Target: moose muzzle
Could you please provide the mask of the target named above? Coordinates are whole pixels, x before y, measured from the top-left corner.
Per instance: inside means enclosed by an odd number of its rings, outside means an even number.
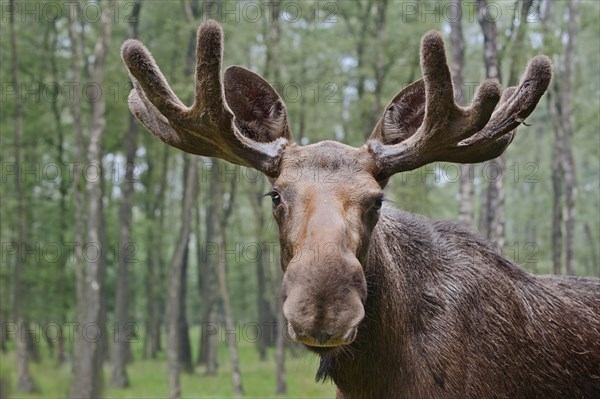
[[[364,317],[364,303],[367,293],[365,276],[358,260],[352,254],[346,254],[342,256],[333,256],[328,259],[313,259],[306,261],[290,262],[283,279],[282,293],[284,298],[283,313],[288,322],[288,331],[291,339],[302,343],[311,348],[328,347],[335,347],[352,343],[356,337],[359,325]]]

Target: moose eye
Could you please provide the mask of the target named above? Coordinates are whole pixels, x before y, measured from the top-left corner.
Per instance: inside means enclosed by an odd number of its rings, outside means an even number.
[[[376,199],[373,205],[373,209],[376,211],[378,211],[382,208],[383,202],[383,198],[382,196],[377,198]]]
[[[272,198],[273,207],[274,207],[278,206],[281,202],[281,197],[279,193],[275,191],[273,191],[267,194]]]

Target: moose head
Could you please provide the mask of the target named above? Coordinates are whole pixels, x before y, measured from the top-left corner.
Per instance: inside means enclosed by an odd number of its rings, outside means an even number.
[[[199,29],[197,37],[194,104],[189,107],[183,104],[172,91],[148,50],[137,40],[127,40],[122,47],[122,56],[130,72],[133,88],[129,97],[129,106],[134,115],[161,141],[188,153],[217,158],[262,171],[272,183],[273,214],[279,226],[283,280],[283,310],[291,337],[320,353],[352,343],[365,314],[364,305],[368,294],[365,273],[371,234],[379,219],[384,187],[392,175],[438,161],[473,163],[485,161],[500,156],[513,139],[517,128],[531,113],[548,86],[551,76],[551,65],[548,57],[540,56],[531,59],[520,85],[503,90],[497,82],[488,79],[481,83],[470,106],[462,107],[455,103],[453,86],[441,36],[435,32],[426,32],[421,41],[420,60],[423,78],[407,86],[390,102],[365,145],[356,148],[334,141],[326,141],[304,146],[295,143],[290,131],[285,104],[271,85],[255,73],[238,66],[229,67],[221,77],[223,32],[218,23],[208,20]]]

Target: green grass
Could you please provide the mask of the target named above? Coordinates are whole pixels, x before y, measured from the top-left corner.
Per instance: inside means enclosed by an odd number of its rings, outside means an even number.
[[[7,354],[0,355],[0,376],[10,398],[65,398],[68,391],[71,374],[71,366],[68,362],[58,368],[55,359],[50,358],[45,344],[41,343],[40,347],[42,360],[38,363],[31,362],[31,372],[39,391],[31,395],[15,394],[16,379],[14,351],[10,349]],[[143,360],[141,354],[142,344],[141,339],[132,345],[135,361],[127,367],[131,387],[125,389],[115,389],[110,386],[110,366],[107,362],[104,371],[105,398],[166,398],[168,390],[166,360],[163,352],[156,360]],[[275,397],[276,378],[274,354],[274,350],[270,349],[267,362],[260,362],[255,344],[241,341],[239,345],[240,365],[246,398],[262,398]],[[219,370],[217,376],[204,376],[204,367],[197,367],[192,374],[182,373],[182,398],[233,398],[233,392],[230,371],[229,355],[225,343],[221,342],[218,349]],[[319,362],[313,354],[303,353],[297,358],[292,357],[289,351],[286,355],[286,374],[289,393],[284,398],[334,398],[335,390],[331,383],[314,383],[314,377]],[[191,329],[192,353],[196,356],[199,328]]]

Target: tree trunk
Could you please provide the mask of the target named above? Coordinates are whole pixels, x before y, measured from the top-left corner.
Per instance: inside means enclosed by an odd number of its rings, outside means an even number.
[[[191,210],[196,197],[197,169],[198,157],[186,155],[184,170],[182,210],[180,231],[176,247],[170,262],[169,272],[169,281],[167,311],[166,315],[168,324],[167,333],[168,337],[167,344],[167,353],[169,384],[169,399],[177,399],[181,397],[180,374],[180,335],[179,324],[181,315],[182,275],[184,267],[185,254],[189,239],[191,224]]]
[[[204,341],[207,336],[205,334],[205,326],[209,318],[207,310],[208,305],[205,300],[205,293],[204,288],[207,277],[204,273],[205,262],[203,256],[204,252],[203,237],[202,239],[201,204],[205,203],[201,195],[200,190],[199,190],[196,210],[195,210],[197,258],[196,262],[197,266],[197,273],[198,277],[197,284],[201,298],[203,299],[203,315],[201,319],[201,327],[198,345],[198,353],[196,363],[198,365],[206,365],[206,353],[204,345]],[[207,205],[207,219],[210,199],[206,201]],[[202,166],[200,175],[204,176],[204,168]],[[200,188],[202,185],[202,179],[199,184]]]
[[[226,271],[224,244],[226,242],[224,233],[221,233],[221,239],[216,239],[219,246],[219,258],[217,261],[217,277],[219,289],[225,315],[225,326],[227,335],[226,339],[230,357],[231,367],[231,376],[235,396],[243,396],[243,391],[242,378],[240,370],[240,364],[237,346],[237,335],[236,326],[234,322],[226,279]]]
[[[161,328],[161,316],[164,312],[163,292],[167,290],[164,284],[164,263],[162,250],[163,246],[162,242],[164,221],[165,196],[167,189],[168,162],[170,150],[167,146],[161,146],[162,156],[158,187],[154,190],[153,176],[151,172],[152,166],[149,166],[148,174],[150,179],[146,186],[146,190],[157,193],[147,206],[146,213],[148,218],[155,221],[148,231],[147,250],[148,268],[145,278],[145,284],[147,296],[146,301],[146,324],[144,343],[144,357],[155,359],[160,350]]]
[[[7,316],[3,310],[2,314],[2,317],[0,321],[1,325],[0,326],[0,349],[2,353],[2,354],[6,354],[8,351],[7,343],[8,341],[8,335],[9,333],[8,328],[9,324],[8,321],[11,318]]]
[[[132,202],[134,190],[134,180],[135,158],[137,147],[137,136],[138,126],[134,116],[130,114],[128,131],[125,140],[126,171],[122,185],[123,192],[119,215],[120,221],[118,263],[116,286],[115,313],[116,317],[115,338],[113,342],[112,371],[112,386],[122,388],[129,386],[129,381],[126,369],[126,365],[128,361],[129,343],[130,338],[127,334],[131,329],[129,303],[128,269],[129,255],[132,243],[131,236],[132,210]],[[138,1],[133,4],[130,23],[130,38],[138,38],[138,20],[141,3]]]
[[[281,38],[281,30],[279,21],[280,11],[280,1],[275,1],[271,3],[270,12],[271,10],[269,30],[267,34],[267,43],[265,63],[265,70],[264,74],[266,77],[279,85],[280,81],[279,49]]]
[[[200,339],[198,364],[206,365],[206,375],[216,375],[218,367],[217,358],[217,337],[214,330],[217,328],[217,318],[215,302],[216,293],[215,290],[216,282],[215,271],[216,267],[212,257],[207,254],[213,250],[215,234],[216,224],[219,223],[216,212],[221,201],[217,194],[219,174],[218,166],[211,159],[209,168],[206,172],[211,176],[208,186],[206,215],[205,226],[205,240],[197,246],[202,249],[198,251],[198,274],[202,280],[199,284],[204,305],[204,314],[202,320],[202,329]]]
[[[24,114],[19,82],[18,72],[19,68],[14,17],[15,12],[9,12],[11,59],[11,75],[13,88],[15,95],[15,112],[14,116],[15,128],[15,179],[17,199],[17,218],[18,222],[17,233],[17,240],[18,254],[15,258],[13,281],[13,313],[14,321],[20,331],[29,326],[23,315],[21,299],[24,295],[21,277],[25,266],[21,254],[22,248],[26,247],[26,229],[25,196],[21,174],[21,151],[23,147],[23,134]],[[17,392],[32,393],[36,388],[29,369],[29,354],[23,334],[15,336],[15,352],[17,379]],[[10,4],[11,9],[15,10],[14,0]]]
[[[597,241],[594,240],[592,230],[589,222],[585,222],[584,229],[588,244],[591,254],[591,260],[590,258],[591,264],[589,270],[598,270],[599,261],[598,259],[598,255],[596,250],[597,246]]]
[[[257,286],[257,299],[258,323],[261,333],[258,342],[258,350],[261,361],[266,361],[267,357],[267,348],[276,344],[274,335],[269,333],[269,327],[276,323],[276,316],[273,314],[271,306],[266,294],[271,286],[268,274],[268,257],[266,257],[264,251],[260,250],[256,262]],[[255,231],[256,243],[264,243],[267,239],[265,234],[266,230],[266,221],[263,208],[264,192],[266,191],[265,180],[261,175],[260,181],[252,185],[254,188],[251,193],[251,203],[256,216]],[[283,373],[284,370],[277,369],[277,373]]]
[[[358,30],[355,30],[349,17],[342,12],[342,15],[345,19],[350,33],[354,38],[356,44],[357,72],[358,70],[357,83],[357,104],[359,105],[360,119],[360,126],[359,134],[368,131],[374,127],[370,124],[370,111],[364,106],[363,102],[365,90],[365,83],[367,79],[365,71],[365,62],[368,61],[366,52],[367,48],[367,40],[369,36],[369,29],[371,25],[371,15],[373,7],[376,2],[369,0],[365,2],[356,2],[355,4],[360,7],[365,7],[361,11],[358,21],[360,21],[360,26]]]
[[[61,110],[58,101],[52,101],[51,106],[56,128],[58,139],[57,148],[59,165],[65,165],[65,135],[61,119]],[[58,49],[59,34],[57,30],[57,22],[52,20],[52,39],[50,63],[53,81],[58,82],[60,78],[57,63],[56,56]],[[68,189],[68,183],[67,179],[61,179],[59,186],[59,190],[60,196],[59,203],[60,215],[68,215],[67,203]],[[66,271],[68,256],[67,251],[62,251],[59,259],[57,265],[59,279],[58,280],[61,286],[67,277],[67,269]],[[66,360],[64,334],[60,334],[57,338],[57,350],[56,357],[58,365],[62,365]],[[66,312],[69,307],[70,299],[60,288],[57,291],[61,293],[61,309],[60,322],[67,322]],[[60,217],[60,230],[59,243],[66,243],[66,234],[69,229],[67,217]]]
[[[504,241],[505,237],[504,232],[505,221],[504,216],[504,180],[506,159],[504,154],[497,158],[489,161],[484,166],[484,175],[489,179],[488,188],[481,192],[485,198],[482,202],[480,217],[481,219],[480,226],[482,234],[491,241],[495,243],[498,249],[502,249],[504,245]],[[481,27],[484,39],[484,61],[486,74],[486,78],[501,81],[499,60],[497,46],[497,30],[495,20],[488,13],[488,5],[486,0],[477,0],[477,6],[478,20]]]
[[[277,309],[276,336],[276,367],[278,371],[277,374],[277,382],[276,395],[287,395],[287,380],[285,370],[285,356],[287,323],[283,314],[283,304],[281,294],[277,295]],[[273,287],[274,292],[280,293],[281,290],[283,274],[280,265],[276,264],[277,271],[276,286]],[[279,260],[279,255],[274,258]]]
[[[465,49],[465,45],[461,19],[462,15],[462,0],[451,0],[449,9],[452,13],[449,17],[450,20],[452,52],[452,78],[455,90],[455,97],[457,92],[459,93],[458,98],[455,99],[459,105],[466,105],[468,101],[464,86],[464,79]]]
[[[153,338],[151,348],[151,357],[155,359],[158,352],[162,351],[162,341],[161,336],[165,322],[164,314],[166,307],[164,290],[161,288],[165,286],[164,282],[167,280],[166,271],[166,265],[164,253],[163,234],[157,235],[157,243],[155,253],[158,280],[155,286],[154,307],[155,305],[154,313],[156,316],[153,325]],[[163,147],[163,156],[160,187],[159,186],[157,208],[159,209],[158,232],[164,231],[165,225],[165,216],[166,194],[168,173],[169,155],[171,150],[167,147]]]
[[[90,398],[96,398],[102,396],[103,376],[102,367],[105,353],[101,337],[104,329],[104,312],[103,295],[104,273],[105,266],[103,253],[102,186],[102,171],[101,140],[106,122],[105,117],[105,101],[102,99],[91,103],[91,118],[87,156],[88,165],[94,165],[99,172],[98,178],[89,178],[86,182],[88,212],[87,217],[87,248],[98,253],[91,254],[88,250],[85,261],[85,279],[84,296],[77,298],[85,303],[84,313],[80,315],[79,319],[84,321],[83,326],[95,326],[96,331],[92,333],[90,329],[82,331],[76,337],[80,341],[76,348],[81,351],[74,368],[70,396],[77,399]],[[107,11],[102,14],[100,35],[95,47],[92,75],[92,80],[102,87],[103,83],[107,50],[112,28],[114,2],[111,1]]]
[[[451,0],[449,9],[451,13],[449,16],[451,32],[452,54],[452,78],[455,90],[455,97],[458,92],[457,104],[465,106],[468,102],[467,93],[465,89],[464,79],[465,51],[465,44],[461,21],[462,13],[462,0]],[[473,223],[473,202],[474,188],[473,184],[474,166],[471,164],[462,164],[461,169],[459,192],[459,215],[458,220],[466,226],[472,227]]]
[[[106,233],[106,220],[104,212],[104,201],[106,189],[106,179],[102,168],[98,184],[99,187],[98,200],[98,236],[100,248],[108,248],[108,241]],[[98,325],[105,330],[108,324],[106,293],[106,288],[103,282],[100,287],[98,296],[100,304]],[[103,369],[104,363],[109,363],[110,359],[109,334],[103,334],[100,337],[99,348],[98,352],[101,357],[100,363],[101,373],[101,378],[103,378]],[[107,254],[108,251],[105,250],[100,252],[99,264],[102,265],[102,272],[100,272],[103,281],[106,267],[108,263]],[[99,162],[102,161],[101,147],[100,145]],[[94,114],[94,108],[92,108],[92,114]],[[106,199],[110,201],[110,197]]]
[[[559,66],[557,75],[548,94],[548,109],[555,133],[553,168],[554,211],[553,226],[553,272],[559,275],[562,271],[562,249],[563,226],[564,224],[565,247],[565,270],[567,275],[575,275],[574,256],[574,251],[576,188],[576,177],[572,146],[573,127],[572,88],[575,40],[577,31],[577,0],[567,3],[567,28],[562,41],[565,43],[563,59]],[[545,18],[549,20],[550,8],[548,3]],[[562,199],[564,193],[564,209]]]
[[[156,260],[152,258],[154,257],[155,238],[151,228],[147,232],[147,237],[146,242],[147,246],[146,257],[148,261],[146,273],[144,277],[144,284],[146,296],[146,316],[144,326],[144,333],[143,350],[142,355],[144,359],[155,358],[156,353],[152,353],[151,349],[154,338],[154,333],[153,326],[158,315],[155,312],[156,293],[154,289],[154,285],[157,281],[156,272]]]
[[[218,360],[218,339],[216,334],[213,334],[208,336],[207,354],[206,375],[211,376],[216,376],[217,374],[219,365]],[[217,309],[213,301],[213,305],[210,311],[209,318],[208,320],[211,326],[216,326],[218,322],[218,314]]]
[[[181,275],[180,276],[181,280],[180,285],[181,292],[179,296],[179,312],[180,312],[178,325],[179,335],[179,362],[183,371],[187,373],[192,373],[194,368],[192,360],[188,321],[187,320],[187,277],[188,265],[189,243],[184,252]]]
[[[202,319],[202,330],[200,334],[200,341],[198,357],[198,364],[206,366],[206,375],[217,375],[217,353],[216,346],[217,344],[216,335],[213,330],[216,328],[215,311],[215,292],[214,288],[215,284],[215,265],[212,261],[212,258],[208,256],[209,246],[214,245],[211,241],[214,237],[215,224],[218,222],[215,211],[219,199],[215,197],[215,187],[211,180],[208,185],[208,190],[206,203],[205,240],[204,242],[200,240],[200,226],[198,226],[198,279],[199,277],[198,285],[204,306],[204,313]],[[211,168],[207,173],[218,173],[211,160]]]
[[[523,0],[521,6],[519,16],[518,25],[515,38],[509,41],[512,47],[511,56],[511,61],[508,79],[507,86],[513,86],[518,85],[521,71],[526,62],[524,48],[524,44],[526,37],[528,22],[527,16],[529,16],[531,8],[533,5],[533,0]]]
[[[285,354],[286,340],[285,329],[286,321],[281,310],[277,313],[276,352],[277,381],[276,395],[287,395],[287,380],[285,370]],[[280,299],[278,301],[278,305],[283,305]]]
[[[554,87],[557,83],[555,78],[551,86],[546,94],[547,98],[547,109],[554,131],[554,138],[552,158],[552,178],[553,196],[552,231],[552,262],[553,272],[556,276],[562,274],[563,224],[563,208],[562,204],[563,190],[563,177],[564,175],[562,158],[563,154],[562,145],[563,141],[562,136],[562,127],[558,118],[554,97],[555,93]],[[541,22],[544,29],[544,36],[549,35],[551,30],[551,25],[552,1],[546,1],[544,11],[541,17]]]
[[[74,169],[73,190],[75,214],[75,242],[80,244],[75,246],[74,251],[76,282],[77,322],[82,326],[85,322],[86,306],[85,283],[85,260],[83,254],[83,245],[85,241],[85,226],[87,217],[84,209],[85,199],[84,183],[82,178],[83,174],[83,167],[86,163],[85,152],[85,142],[81,111],[81,90],[73,90],[73,99],[69,103],[75,132],[77,165]],[[81,58],[79,54],[78,26],[79,18],[79,3],[69,9],[69,22],[68,26],[71,51],[71,66],[74,83],[81,83]],[[79,367],[82,354],[82,340],[76,339],[73,345],[73,354],[71,391],[75,389],[76,383],[75,379],[80,372]],[[72,391],[70,396],[76,396]]]
[[[257,285],[257,299],[258,321],[259,329],[264,330],[273,320],[270,307],[266,297],[267,287],[268,286],[265,274],[265,258],[260,250],[256,263]],[[261,177],[260,184],[252,185],[258,189],[251,193],[252,197],[252,204],[254,209],[254,213],[256,217],[255,230],[255,236],[258,243],[263,243],[265,240],[265,217],[262,206],[263,196],[265,188],[264,179]],[[263,333],[258,340],[258,348],[260,360],[267,361],[267,347],[274,343],[270,341],[271,335]]]
[[[548,107],[548,112],[553,123],[554,133],[555,138],[553,147],[552,170],[553,204],[552,241],[552,255],[553,273],[557,275],[562,274],[562,270],[563,226],[563,178],[564,174],[563,167],[563,151],[562,147],[563,141],[562,136],[563,134],[556,115],[552,90],[547,93]]]
[[[39,345],[39,341],[34,334],[26,334],[25,337],[27,351],[29,359],[35,363],[40,363],[41,359]],[[27,327],[31,327],[28,321],[24,321]],[[33,326],[34,330],[36,328],[34,322]]]
[[[566,197],[565,227],[566,239],[565,258],[566,272],[569,275],[575,275],[574,256],[575,212],[576,196],[577,192],[575,166],[572,147],[572,137],[574,132],[573,123],[573,114],[572,103],[573,93],[572,83],[573,79],[574,49],[577,30],[577,21],[578,17],[576,12],[577,0],[573,0],[568,3],[567,34],[563,67],[562,74],[559,85],[562,85],[560,101],[563,114],[560,119],[563,124],[564,177]]]
[[[232,183],[230,192],[229,201],[225,208],[221,208],[216,210],[220,218],[220,223],[215,223],[214,242],[217,248],[216,273],[220,299],[221,299],[225,318],[226,339],[230,357],[232,382],[235,396],[243,396],[243,391],[242,378],[240,370],[240,364],[237,343],[237,336],[236,326],[233,320],[233,315],[229,293],[226,278],[226,265],[225,250],[226,236],[225,232],[233,206],[235,185]],[[214,198],[223,201],[224,197],[224,188],[219,174],[215,173],[213,176],[214,181],[217,185],[216,194]],[[220,160],[213,160],[218,171]]]
[[[373,60],[373,68],[375,81],[374,94],[374,99],[364,134],[365,138],[368,139],[383,110],[382,97],[382,93],[385,76],[385,70],[384,51],[385,45],[384,41],[385,19],[388,2],[387,0],[380,0],[375,3],[376,8],[375,23],[375,52]]]
[[[294,135],[297,136],[297,142],[302,145],[306,132],[307,96],[303,94],[300,99],[300,108],[298,112],[298,120],[297,124],[298,128],[295,130]],[[306,60],[307,62],[306,46],[301,46],[300,48],[302,61],[301,62],[300,73],[298,77],[300,82],[307,82],[307,69]]]

